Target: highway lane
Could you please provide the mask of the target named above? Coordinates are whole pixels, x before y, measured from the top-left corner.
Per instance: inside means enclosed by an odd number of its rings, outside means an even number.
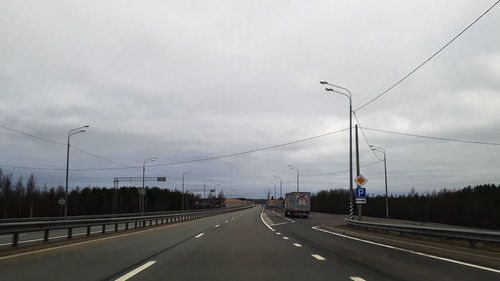
[[[272,226],[275,230],[296,240],[320,252],[326,259],[341,263],[346,267],[360,273],[367,280],[500,280],[500,274],[455,263],[388,248],[319,231],[312,228],[324,224],[341,224],[344,217],[320,214],[311,214],[308,219],[295,218],[291,220],[271,211],[266,211],[275,225]],[[500,266],[494,269],[500,269]]]
[[[187,241],[183,246],[154,257],[147,261],[155,261],[156,263],[130,280],[158,280],[158,276],[163,276],[165,280],[285,280],[289,281],[300,280],[348,280],[352,276],[357,276],[355,272],[345,268],[341,264],[331,263],[322,260],[318,252],[308,247],[301,245],[295,240],[271,231],[265,226],[260,217],[261,208],[253,208],[248,213],[236,218],[232,223],[211,229],[198,238]]]
[[[297,219],[289,220],[267,211],[275,225],[268,227],[261,218],[262,206],[245,210],[162,227],[147,229],[139,233],[126,233],[113,237],[103,237],[95,241],[87,241],[53,250],[0,260],[1,280],[159,280],[351,280],[498,280],[499,274],[372,245],[311,229],[332,216],[311,215],[309,219]]]
[[[65,246],[49,251],[41,251],[17,257],[5,259],[0,258],[0,264],[1,280],[38,280],[42,279],[49,280],[107,280],[111,276],[129,269],[144,259],[162,252],[168,251],[173,248],[179,247],[185,242],[201,232],[211,228],[216,224],[231,223],[233,217],[249,211],[244,210],[235,212],[213,216],[191,221],[145,229],[141,232],[125,233],[112,237],[104,237],[91,241],[85,241]]]

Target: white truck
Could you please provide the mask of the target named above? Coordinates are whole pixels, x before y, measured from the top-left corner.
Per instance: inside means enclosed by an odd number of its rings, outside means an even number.
[[[284,206],[284,215],[293,217],[295,216],[306,217],[310,214],[311,204],[310,200],[311,198],[311,192],[292,192],[285,195]]]

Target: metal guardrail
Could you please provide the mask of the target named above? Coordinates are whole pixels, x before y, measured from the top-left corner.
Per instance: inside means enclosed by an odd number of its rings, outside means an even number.
[[[191,210],[187,210],[167,211],[149,212],[141,213],[137,212],[133,213],[123,213],[92,215],[87,215],[71,216],[63,217],[65,216],[39,217],[24,217],[4,218],[0,219],[0,226],[2,223],[13,222],[40,221],[45,221],[68,220],[81,219],[100,218],[119,217],[123,217],[153,215],[169,214],[186,213],[192,213],[197,212],[204,211],[204,209],[195,209]]]
[[[142,215],[135,214],[134,216],[94,217],[96,216],[81,217],[74,217],[63,219],[59,218],[47,220],[41,220],[14,222],[6,222],[0,223],[0,234],[13,234],[12,246],[17,246],[19,241],[19,233],[38,232],[44,231],[43,240],[48,243],[50,231],[54,230],[67,229],[67,239],[72,238],[74,228],[86,228],[86,236],[91,236],[91,227],[102,226],[102,233],[106,233],[106,227],[110,225],[114,225],[114,232],[118,231],[118,224],[125,224],[125,230],[129,230],[129,224],[133,223],[134,228],[150,226],[177,222],[191,220],[213,215],[226,213],[246,209],[252,207],[252,205],[242,207],[228,208],[182,212],[173,212]]]
[[[477,241],[486,242],[493,242],[500,243],[500,232],[484,230],[478,230],[458,228],[449,228],[428,226],[408,225],[386,223],[370,222],[353,220],[346,218],[345,220],[348,225],[351,225],[366,228],[379,229],[383,230],[409,233],[442,237],[464,239],[469,241],[473,247]]]

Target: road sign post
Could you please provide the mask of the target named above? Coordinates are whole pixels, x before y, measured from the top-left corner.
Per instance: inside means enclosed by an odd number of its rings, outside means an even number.
[[[359,187],[355,189],[356,193],[356,197],[357,199],[359,198],[363,199],[366,198],[366,188],[363,188]]]

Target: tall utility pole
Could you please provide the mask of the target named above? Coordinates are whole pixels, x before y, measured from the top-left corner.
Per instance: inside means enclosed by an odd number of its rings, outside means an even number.
[[[350,91],[346,88],[337,85],[331,84],[326,81],[320,81],[320,84],[327,85],[337,88],[341,89],[348,93],[348,94],[341,92],[331,88],[325,88],[326,91],[330,91],[346,96],[349,100],[349,133],[350,151],[349,155],[350,169],[350,183],[349,204],[350,202],[349,211],[349,216],[352,220],[354,216],[353,191],[353,172],[352,149],[352,95]]]
[[[68,188],[69,168],[69,160],[70,142],[70,138],[72,135],[80,133],[85,132],[89,125],[86,125],[81,127],[73,129],[68,132],[67,145],[67,158],[65,187],[65,193],[64,212],[64,217],[68,216],[67,215],[68,197]]]
[[[387,176],[386,159],[386,151],[382,148],[373,145],[369,145],[372,150],[382,152],[384,156],[383,161],[384,161],[384,165],[385,183],[385,188],[386,214],[386,218],[389,218],[388,198],[387,180]]]
[[[358,126],[356,123],[355,128],[355,135],[356,153],[356,166],[357,176],[361,175],[360,174],[359,155],[358,133]],[[358,216],[358,220],[361,221],[362,219],[362,204],[358,203],[357,206]]]

